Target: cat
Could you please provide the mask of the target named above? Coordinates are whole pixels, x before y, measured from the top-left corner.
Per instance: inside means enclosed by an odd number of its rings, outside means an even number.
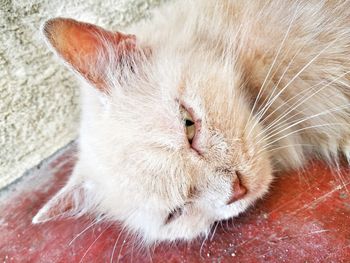
[[[131,26],[124,32],[111,32],[94,25],[65,18],[53,18],[44,24],[43,33],[49,46],[82,81],[81,98],[82,111],[77,162],[69,181],[33,218],[33,223],[40,223],[63,217],[78,216],[88,213],[104,219],[123,223],[124,227],[146,244],[164,241],[188,240],[207,235],[214,222],[234,217],[246,210],[267,193],[277,171],[301,168],[310,158],[322,158],[331,163],[336,163],[343,156],[350,159],[350,21],[350,1],[315,0],[303,1],[281,0],[260,1],[226,0],[217,1],[209,0],[182,1],[178,0],[156,9],[151,18]]]

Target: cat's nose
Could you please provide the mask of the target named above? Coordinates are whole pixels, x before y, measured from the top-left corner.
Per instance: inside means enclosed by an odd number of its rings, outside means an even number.
[[[240,179],[237,173],[237,176],[232,183],[231,192],[232,194],[230,198],[227,202],[227,205],[229,205],[236,201],[240,200],[241,199],[245,196],[247,192],[247,188],[243,185],[242,184]]]

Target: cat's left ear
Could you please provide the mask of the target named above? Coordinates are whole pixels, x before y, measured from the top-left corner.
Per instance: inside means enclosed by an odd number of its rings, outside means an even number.
[[[43,27],[43,32],[46,39],[60,57],[64,59],[68,64],[72,68],[100,91],[106,92],[107,81],[110,74],[111,66],[117,68],[119,63],[127,63],[127,60],[132,60],[134,54],[138,54],[138,49],[136,46],[136,37],[133,35],[129,35],[118,32],[111,32],[94,25],[65,18],[56,18],[47,21]]]
[[[61,218],[65,218],[70,217],[79,216],[86,213],[89,208],[86,198],[87,194],[83,184],[77,184],[70,180],[67,184],[46,203],[38,212],[33,218],[31,223],[36,224],[41,223]]]

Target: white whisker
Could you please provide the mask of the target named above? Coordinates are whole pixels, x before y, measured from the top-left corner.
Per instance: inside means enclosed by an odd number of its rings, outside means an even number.
[[[270,107],[279,96],[293,83],[296,78],[300,76],[300,74],[304,72],[304,70],[308,68],[319,56],[323,54],[323,52],[327,50],[332,44],[337,41],[339,37],[343,35],[344,33],[342,34],[332,41],[325,47],[315,56],[305,65],[298,72],[284,87],[275,95],[273,99],[264,105],[263,109],[257,113],[257,116],[263,116]]]
[[[320,92],[325,88],[332,84],[339,79],[350,73],[350,71],[348,71],[343,74],[330,82],[326,85],[314,92],[313,92],[307,97],[306,98],[302,97],[296,101],[297,105],[293,104],[289,107],[285,113],[273,121],[266,129],[267,130],[282,119],[293,110],[297,108],[299,106],[304,103],[312,97],[319,93]],[[267,118],[273,114],[277,109],[271,113],[267,116]],[[292,116],[287,119],[287,120],[293,117],[295,116]],[[284,105],[280,105],[281,108]],[[321,84],[319,83],[314,86]],[[314,87],[313,85],[311,88]],[[299,101],[300,100],[302,101]]]
[[[302,131],[308,130],[310,129],[323,127],[337,125],[343,125],[343,123],[326,123],[328,124],[323,124],[310,126],[299,129],[298,129],[287,134],[283,136],[273,140],[274,141],[270,142],[266,145],[264,146],[266,147],[282,139],[294,134],[298,133]]]
[[[247,122],[248,124],[255,110],[257,103],[259,100],[261,96],[263,91],[265,88],[265,84],[268,79],[275,64],[284,45],[287,39],[293,24],[295,18],[298,12],[297,11],[297,7],[289,24],[288,28],[280,45],[277,52],[275,57],[268,71],[259,91],[257,96],[255,100],[249,116]]]
[[[117,238],[114,244],[111,255],[110,262],[111,263],[113,262],[114,254],[120,238],[121,237],[126,226],[125,224],[122,229],[121,229]]]
[[[266,148],[263,149],[257,152],[257,154],[261,153],[263,151],[269,153],[267,152],[272,152],[278,150],[287,148],[292,147],[298,146],[302,146],[315,147],[315,145],[309,144],[290,144],[292,145],[287,145],[283,146],[270,149],[266,150]]]
[[[90,245],[85,252],[81,259],[80,259],[79,263],[82,263],[83,261],[83,260],[92,247],[105,232],[111,225],[111,224],[105,228],[97,237]]]
[[[215,223],[215,226],[212,234],[210,238],[210,241],[212,241],[216,232],[218,225],[219,221]]]
[[[340,110],[348,108],[350,105],[350,103],[346,103],[348,104],[343,105],[321,112],[320,113],[305,117],[298,120],[297,121],[290,124],[288,124],[288,126],[274,133],[267,133],[265,137],[262,139],[267,140],[291,128],[308,120],[324,115],[329,114],[333,112],[340,111]],[[271,130],[274,131],[276,130]]]
[[[93,222],[87,227],[84,229],[71,240],[68,245],[69,246],[78,238],[88,230],[95,225],[101,222],[102,220],[103,219],[98,219],[100,220],[97,220]]]

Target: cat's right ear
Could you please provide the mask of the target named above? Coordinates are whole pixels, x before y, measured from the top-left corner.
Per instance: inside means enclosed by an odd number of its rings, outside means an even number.
[[[75,71],[91,84],[99,90],[104,92],[108,92],[107,87],[107,83],[111,68],[116,70],[120,63],[125,63],[128,59],[132,58],[134,54],[138,53],[138,49],[136,43],[136,37],[133,35],[129,35],[118,32],[111,32],[94,25],[65,18],[56,18],[47,21],[43,27],[43,32],[46,39],[49,44],[62,59]]]

